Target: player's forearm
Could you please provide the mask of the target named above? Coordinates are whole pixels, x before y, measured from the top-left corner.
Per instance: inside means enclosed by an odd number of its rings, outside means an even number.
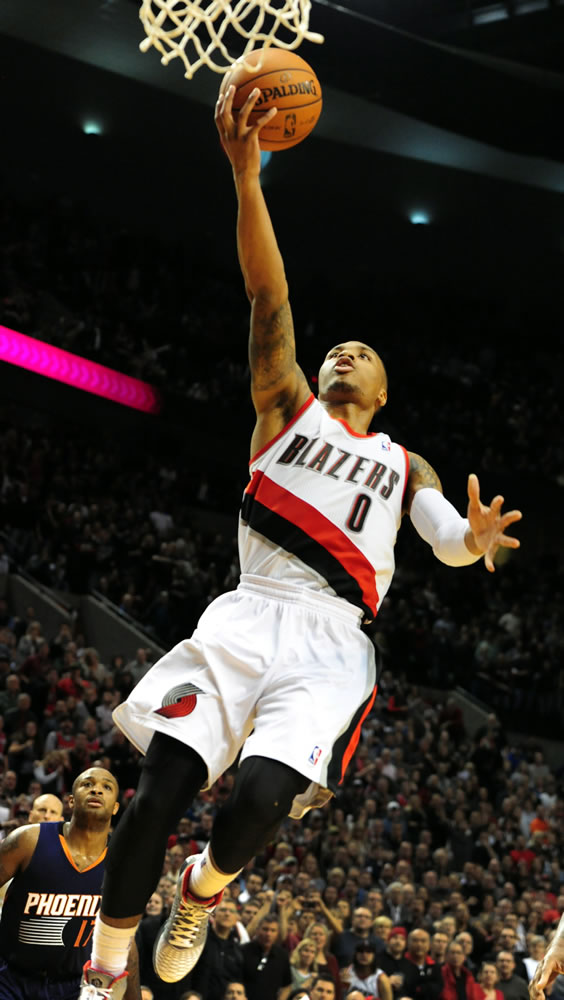
[[[139,970],[139,959],[137,946],[134,938],[131,944],[128,959],[127,970],[128,974],[127,983],[124,1000],[141,1000],[141,988]]]
[[[564,914],[560,920],[555,934],[547,950],[547,956],[554,957],[559,961],[564,961]]]
[[[270,217],[262,191],[258,175],[244,173],[235,177],[235,181],[239,207],[237,225],[237,241],[239,260],[249,298],[253,301],[258,298],[265,299],[274,310],[287,301],[288,291],[283,262]]]

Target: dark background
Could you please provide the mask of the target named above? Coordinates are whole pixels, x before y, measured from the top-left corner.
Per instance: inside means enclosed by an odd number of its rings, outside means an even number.
[[[478,433],[455,458],[434,446],[443,421],[450,421],[460,386],[432,370],[437,357],[475,364],[481,376],[463,391],[474,394],[477,410],[487,405],[490,379],[515,379],[519,405],[529,406],[531,423],[542,416],[544,380],[554,383],[561,366],[562,267],[564,260],[564,76],[564,5],[556,2],[483,4],[450,0],[429,2],[348,0],[342,8],[314,2],[310,26],[326,35],[323,47],[304,42],[299,52],[313,64],[324,86],[324,112],[315,133],[297,148],[274,155],[262,178],[287,267],[301,361],[308,375],[313,375],[326,348],[341,331],[372,341],[390,366],[391,390],[385,425],[409,447],[437,463],[456,501],[464,500],[462,468],[479,468],[483,447]],[[218,144],[211,113],[220,77],[203,68],[192,81],[184,81],[179,63],[163,68],[155,52],[138,53],[142,30],[131,0],[56,0],[48,5],[31,0],[6,0],[0,13],[1,186],[4,202],[70,204],[96,217],[109,234],[137,241],[140,247],[157,240],[184,260],[187,299],[197,303],[198,288],[214,273],[231,287],[237,304],[225,314],[224,351],[244,359],[247,309],[237,265],[234,236],[235,206],[228,166]],[[531,511],[539,490],[536,468],[529,483],[521,460],[513,474],[509,463],[484,472],[485,486],[521,497]],[[245,461],[251,410],[242,402],[236,420],[220,415],[217,422],[232,463]],[[401,423],[404,403],[421,395],[434,398],[434,435],[426,448],[426,430]],[[552,546],[560,488],[554,480],[543,484],[549,510],[535,529]],[[202,337],[190,343],[190,365],[212,372],[219,348]],[[182,401],[167,392],[162,429],[185,426],[188,411]],[[115,406],[100,403],[93,419],[114,424]],[[3,365],[4,394],[16,395],[14,371]],[[414,209],[428,212],[430,225],[411,225],[409,218]],[[87,119],[101,123],[102,135],[83,134]],[[530,446],[507,435],[508,448]]]

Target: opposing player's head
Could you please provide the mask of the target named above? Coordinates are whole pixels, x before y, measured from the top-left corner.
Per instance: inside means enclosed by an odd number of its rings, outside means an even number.
[[[387,403],[387,375],[383,362],[375,350],[362,342],[356,341],[348,341],[337,345],[328,352],[319,372],[319,399],[324,402],[339,404],[350,402],[366,408],[373,407],[375,412]]]
[[[63,816],[63,802],[56,796],[48,792],[37,797],[34,801],[29,816],[29,823],[54,822],[58,822],[62,820]]]
[[[69,803],[73,811],[73,821],[77,826],[99,829],[109,825],[112,817],[118,811],[119,805],[118,801],[119,787],[116,778],[105,768],[95,766],[83,771],[74,781]]]

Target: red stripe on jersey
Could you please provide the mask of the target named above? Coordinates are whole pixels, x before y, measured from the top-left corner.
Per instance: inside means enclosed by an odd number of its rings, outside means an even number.
[[[246,491],[252,495],[265,507],[296,526],[329,552],[355,581],[361,589],[364,603],[376,617],[378,603],[378,596],[373,566],[347,535],[315,508],[279,485],[260,472],[255,472]]]
[[[292,426],[313,402],[315,398],[312,393],[305,402],[283,428],[269,441],[254,454],[250,459],[249,464],[254,462],[267,451],[272,447],[275,442],[279,440],[282,435],[286,433],[288,429]]]
[[[346,770],[351,759],[356,750],[360,737],[362,726],[374,703],[377,692],[377,686],[375,686],[373,693],[352,735],[343,757],[339,785],[343,783]]]

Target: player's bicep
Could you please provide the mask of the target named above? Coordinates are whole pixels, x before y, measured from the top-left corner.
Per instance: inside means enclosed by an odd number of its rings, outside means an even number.
[[[35,848],[39,834],[39,825],[22,826],[10,833],[0,844],[0,885],[3,885],[17,874],[17,872],[27,865]]]
[[[443,492],[441,483],[437,474],[431,465],[421,456],[408,451],[409,463],[409,472],[407,485],[405,493],[403,508],[404,513],[410,513],[413,499],[417,491],[424,488],[432,488],[436,489],[441,493]]]

